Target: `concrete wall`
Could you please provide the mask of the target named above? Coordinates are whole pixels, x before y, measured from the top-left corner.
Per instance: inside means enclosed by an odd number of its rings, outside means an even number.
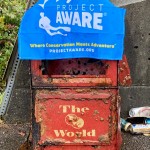
[[[112,2],[118,6],[122,6],[127,9],[126,18],[126,26],[125,47],[125,53],[127,57],[131,72],[131,76],[133,81],[133,83],[131,87],[120,87],[120,94],[122,98],[121,105],[121,117],[125,118],[128,117],[128,112],[131,108],[136,107],[146,106],[150,106],[150,0],[112,0]],[[149,150],[150,148],[150,138],[148,137],[131,135],[131,134],[123,132],[122,137],[123,135],[123,139],[122,150]]]
[[[125,47],[125,53],[127,57],[131,72],[131,75],[133,82],[132,86],[128,88],[129,87],[125,88],[121,87],[120,92],[122,96],[122,116],[126,118],[128,111],[131,107],[135,107],[149,105],[150,107],[150,93],[149,95],[150,87],[150,10],[149,12],[150,6],[150,0],[146,0],[141,2],[138,1],[140,0],[129,0],[132,2],[139,2],[137,3],[131,4],[123,7],[127,9],[126,18],[126,26]],[[119,2],[119,0],[111,0],[115,3],[118,4],[123,5],[125,4],[125,0],[123,2],[123,0]],[[127,4],[130,1],[126,0]]]
[[[116,5],[119,6],[123,6],[136,3],[144,1],[147,1],[145,0],[109,0],[112,2]]]
[[[141,2],[140,3],[139,0],[130,1],[132,2],[139,2],[137,3],[131,4],[123,7],[127,9],[126,18],[126,26],[125,47],[125,53],[127,57],[131,72],[131,75],[133,82],[132,86],[127,88],[123,87],[120,88],[120,92],[122,96],[122,117],[126,117],[130,108],[135,107],[149,105],[150,107],[150,93],[149,95],[150,87],[150,10],[149,12],[150,6],[150,0],[146,0]],[[119,0],[112,0],[114,3],[119,4],[125,4],[125,0],[123,2],[123,0],[119,2]],[[127,0],[126,0],[127,4],[129,1]]]

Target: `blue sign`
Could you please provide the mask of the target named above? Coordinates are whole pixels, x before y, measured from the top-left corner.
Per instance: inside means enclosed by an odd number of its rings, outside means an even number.
[[[19,31],[19,58],[22,59],[40,60],[45,59],[53,60],[54,59],[77,58],[91,58],[113,60],[118,60],[122,59],[123,52],[124,46],[125,23],[124,19],[125,15],[125,9],[116,7],[108,0],[39,0],[33,7],[26,11],[22,20]]]

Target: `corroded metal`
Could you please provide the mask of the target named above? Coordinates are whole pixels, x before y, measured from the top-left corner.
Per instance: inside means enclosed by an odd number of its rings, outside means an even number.
[[[122,60],[120,61],[119,62],[118,67],[119,79],[118,77],[119,81],[119,85],[124,86],[130,86],[132,83],[130,72],[129,66],[127,60],[126,56],[124,55]]]
[[[89,59],[70,59],[66,60],[44,61],[46,62],[38,61],[33,61],[31,62],[32,76],[32,82],[33,86],[38,87],[44,86],[47,87],[58,87],[79,86],[99,86],[104,87],[117,86],[117,61],[104,61]]]
[[[116,101],[117,89],[111,90],[87,89],[59,89],[54,91],[46,90],[37,90],[35,98],[35,112],[36,122],[40,124],[40,139],[38,143],[41,147],[48,145],[89,145],[101,145],[105,146],[109,145],[117,139],[117,123],[118,123],[117,119],[118,113],[116,107],[117,99]]]
[[[110,147],[111,146],[97,146],[93,145],[85,146],[78,146],[80,145],[76,146],[78,145],[70,146],[47,146],[43,147],[39,146],[35,148],[37,149],[34,150],[108,150],[106,149],[111,150],[117,150],[115,144]]]
[[[121,137],[119,121],[120,105],[120,98],[118,94],[118,66],[120,73],[119,80],[122,84],[126,85],[130,80],[125,76],[127,72],[123,72],[128,68],[124,62],[125,61],[121,61],[119,65],[117,61],[104,61],[92,59],[69,59],[65,60],[41,61],[31,61],[32,80],[32,84],[35,89],[34,96],[34,101],[35,105],[34,110],[35,122],[33,123],[37,126],[36,131],[36,139],[34,143],[34,149],[37,150],[94,150],[119,150],[121,142]],[[126,81],[122,81],[122,79]]]

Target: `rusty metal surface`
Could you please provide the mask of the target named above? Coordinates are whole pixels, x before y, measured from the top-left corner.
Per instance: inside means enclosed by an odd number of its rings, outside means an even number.
[[[89,146],[50,146],[40,147],[36,147],[36,149],[34,150],[120,150],[116,148],[115,144],[111,146],[91,146],[93,145]]]
[[[118,66],[119,76],[118,80],[119,78],[119,85],[124,86],[130,86],[132,83],[130,72],[129,66],[127,60],[126,56],[124,55],[122,60],[120,62],[119,60]]]
[[[35,118],[35,126],[37,126],[36,141],[35,139],[34,149],[39,150],[79,150],[83,149],[90,150],[98,149],[103,150],[115,150],[119,149],[121,142],[121,137],[119,123],[119,104],[120,102],[118,96],[118,61],[110,61],[91,59],[67,59],[65,60],[41,61],[31,61],[32,81],[32,86],[36,89],[34,94],[35,102],[34,114]],[[42,88],[38,90],[35,88],[41,88]]]
[[[31,61],[32,81],[33,86],[38,87],[44,86],[47,87],[54,87],[83,86],[99,86],[104,87],[117,86],[117,76],[118,72],[117,67],[117,61],[104,61],[93,59],[66,59],[68,60],[63,60],[43,61]]]
[[[40,138],[38,144],[42,147],[49,145],[96,145],[106,146],[110,144],[113,148],[113,143],[117,144],[118,124],[118,111],[117,107],[118,103],[117,95],[118,93],[117,89],[111,90],[87,89],[60,89],[56,90],[37,90],[35,97],[35,115],[36,121],[40,126]]]

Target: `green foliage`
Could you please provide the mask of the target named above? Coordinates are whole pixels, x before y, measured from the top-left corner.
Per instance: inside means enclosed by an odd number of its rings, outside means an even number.
[[[7,67],[8,61],[12,52],[17,35],[18,29],[19,29],[20,21],[24,12],[27,0],[1,0],[0,5],[0,103],[3,96],[3,92],[1,91],[5,90],[3,88],[5,82],[3,81],[2,80],[3,77],[6,69]]]
[[[2,103],[2,98],[3,100],[4,93],[0,93],[0,106]]]
[[[0,3],[0,83],[1,81],[3,76],[10,56],[12,52],[13,47],[16,39],[19,26],[21,18],[25,9],[26,1],[27,0],[2,0]]]

